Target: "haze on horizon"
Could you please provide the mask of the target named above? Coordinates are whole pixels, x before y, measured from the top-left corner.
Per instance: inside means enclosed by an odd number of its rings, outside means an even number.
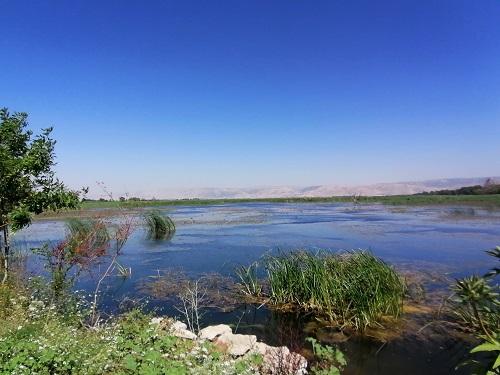
[[[494,0],[474,1],[323,1],[313,2],[265,1],[240,2],[154,1],[113,1],[29,2],[1,1],[0,28],[0,106],[30,113],[29,121],[34,130],[53,125],[57,143],[58,176],[72,187],[89,186],[95,189],[94,181],[104,181],[111,191],[160,191],[167,188],[339,185],[353,185],[453,177],[499,176],[500,164],[500,2]]]

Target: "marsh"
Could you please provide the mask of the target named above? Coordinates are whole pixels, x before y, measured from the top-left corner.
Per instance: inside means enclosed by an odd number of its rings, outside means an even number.
[[[157,314],[176,315],[174,291],[154,294],[160,280],[179,282],[174,276],[192,280],[216,274],[216,289],[233,291],[234,271],[237,266],[258,261],[267,253],[297,249],[338,251],[352,249],[366,249],[392,265],[420,288],[422,295],[418,304],[404,314],[402,319],[387,329],[378,329],[363,335],[342,333],[320,322],[309,314],[274,311],[264,306],[231,302],[226,295],[220,305],[213,300],[204,317],[204,324],[230,323],[240,332],[253,333],[266,342],[294,344],[300,348],[306,336],[316,336],[324,342],[338,342],[350,360],[346,373],[369,373],[380,374],[404,372],[410,374],[438,374],[454,372],[454,367],[470,346],[470,342],[457,332],[444,332],[445,328],[433,326],[421,331],[433,318],[433,310],[449,292],[448,287],[454,278],[486,271],[491,262],[482,251],[500,244],[500,209],[478,207],[442,206],[417,206],[355,205],[348,203],[268,203],[261,202],[195,206],[156,207],[159,211],[170,216],[176,224],[175,237],[165,241],[151,241],[144,229],[136,230],[125,246],[120,264],[132,270],[129,278],[114,277],[109,280],[106,291],[105,306],[110,312],[117,311],[125,299],[138,301]],[[20,247],[32,248],[48,241],[53,242],[64,239],[66,223],[62,220],[36,220],[32,226],[18,233],[14,239]],[[77,289],[91,288],[93,284],[90,276],[78,282]],[[41,265],[32,257],[28,264],[32,271],[41,272]],[[141,208],[131,213],[139,218],[143,214]],[[161,287],[168,291],[168,284]]]

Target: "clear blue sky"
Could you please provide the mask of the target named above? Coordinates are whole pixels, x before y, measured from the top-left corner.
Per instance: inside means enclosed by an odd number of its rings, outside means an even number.
[[[350,184],[448,177],[500,175],[500,0],[374,1],[238,1],[0,1],[0,106],[29,113],[31,127],[38,128],[55,125],[59,176],[72,186],[91,185],[103,179],[112,189],[153,189],[159,187]]]

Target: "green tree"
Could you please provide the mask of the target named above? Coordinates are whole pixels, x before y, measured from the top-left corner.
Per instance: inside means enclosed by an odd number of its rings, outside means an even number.
[[[0,244],[3,251],[4,265],[4,272],[3,283],[7,280],[9,263],[10,247],[9,232],[18,230],[29,225],[33,214],[38,214],[44,211],[78,207],[79,202],[79,192],[70,190],[55,177],[53,169],[55,162],[54,146],[56,142],[50,138],[51,128],[43,129],[39,135],[33,135],[32,131],[27,129],[27,113],[17,113],[11,114],[5,108],[0,110],[0,225],[1,237]]]

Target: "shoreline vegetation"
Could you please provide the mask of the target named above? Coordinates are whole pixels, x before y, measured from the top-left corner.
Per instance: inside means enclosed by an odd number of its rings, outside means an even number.
[[[257,342],[257,336],[233,333],[233,327],[221,325],[202,328],[203,318],[213,308],[205,282],[222,281],[222,274],[178,282],[173,307],[182,319],[154,316],[140,299],[132,300],[127,308],[125,295],[116,313],[110,315],[105,302],[113,297],[107,289],[116,277],[127,278],[132,275],[132,267],[121,264],[125,244],[136,230],[142,230],[148,241],[168,241],[175,235],[176,223],[153,206],[218,205],[236,203],[329,203],[406,205],[469,204],[495,207],[500,205],[499,186],[489,179],[485,185],[416,195],[367,197],[358,195],[338,197],[297,198],[154,200],[121,197],[117,200],[80,201],[89,190],[71,191],[54,176],[54,141],[50,136],[50,127],[36,136],[27,130],[26,113],[10,115],[5,108],[0,113],[0,171],[5,178],[0,179],[1,280],[0,289],[0,373],[19,374],[264,374],[296,374],[339,375],[347,363],[341,349],[322,343],[318,334],[312,338],[306,330],[281,339],[284,346],[272,347],[263,342]],[[275,313],[284,308],[297,313],[304,313],[338,333],[365,334],[368,329],[378,327],[394,332],[395,324],[380,323],[402,321],[406,300],[414,295],[404,277],[394,268],[368,251],[358,250],[334,253],[327,251],[313,252],[301,249],[267,255],[259,261],[234,270],[239,281],[232,297],[244,304],[265,305]],[[472,275],[456,281],[451,287],[453,294],[443,302],[441,312],[429,323],[452,324],[481,342],[469,352],[473,355],[459,365],[482,367],[478,374],[500,374],[500,334],[499,267],[494,267],[486,275]],[[13,233],[30,225],[33,216],[66,219],[66,236],[58,242],[48,241],[31,250],[39,269],[30,269],[28,259],[30,253],[23,253],[11,239]],[[75,290],[80,276],[86,276],[90,282],[82,291]],[[160,269],[153,289],[168,292],[168,285],[160,285]],[[500,246],[486,252],[500,261]],[[131,212],[142,207],[153,207],[142,211],[142,222]],[[216,295],[223,296],[223,284],[215,284]],[[235,325],[235,333],[242,317]]]
[[[42,219],[77,216],[83,212],[91,210],[104,210],[103,214],[113,214],[113,210],[134,209],[151,207],[172,206],[198,206],[219,205],[243,203],[349,203],[357,205],[370,204],[419,206],[420,205],[474,205],[488,207],[500,207],[500,194],[468,195],[449,195],[419,194],[414,195],[372,196],[343,196],[321,197],[300,197],[278,198],[255,198],[199,199],[143,200],[135,198],[120,200],[83,200],[79,209],[62,210],[57,212],[48,211],[36,216],[37,219]]]

